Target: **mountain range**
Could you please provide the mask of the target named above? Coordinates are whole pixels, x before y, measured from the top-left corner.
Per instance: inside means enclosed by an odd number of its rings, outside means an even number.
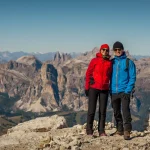
[[[21,51],[16,52],[2,51],[0,53],[0,63],[4,63],[9,61],[12,60],[16,60],[21,57],[24,56],[34,56],[38,59],[43,62],[48,60],[52,60],[54,57],[54,55],[58,52],[31,52],[29,53]],[[78,53],[72,52],[68,54],[72,55],[70,56],[73,58],[81,54],[82,53]]]
[[[53,56],[53,58],[43,62],[36,57],[32,55],[26,55],[22,56],[15,60],[11,60],[0,64],[0,114],[13,113],[24,112],[43,113],[63,111],[87,111],[87,104],[88,100],[84,93],[84,89],[85,73],[88,65],[91,59],[95,56],[99,49],[95,47],[92,51],[87,52],[73,58],[72,58],[70,54],[56,52]],[[138,121],[139,118],[144,119],[146,115],[146,113],[150,106],[149,100],[150,94],[150,86],[149,88],[150,80],[150,58],[143,58],[138,60],[134,58],[126,51],[127,56],[135,62],[137,70],[137,80],[136,82],[134,98],[131,99],[131,109],[133,116],[134,120]],[[108,106],[108,111],[111,115],[108,115],[110,121],[112,116],[112,110],[110,100]]]
[[[23,56],[27,56],[31,55],[36,57],[38,59],[43,62],[48,60],[52,60],[57,52],[29,52],[29,53],[21,51],[16,52],[2,51],[0,53],[0,63],[4,63],[7,62],[11,60],[16,60],[21,57]],[[138,60],[139,59],[146,58],[150,57],[150,56],[144,55],[132,55],[132,57]],[[67,53],[70,54],[72,58],[74,58],[84,53],[70,52],[72,53]]]

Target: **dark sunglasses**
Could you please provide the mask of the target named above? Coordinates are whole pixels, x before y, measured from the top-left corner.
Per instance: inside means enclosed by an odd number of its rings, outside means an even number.
[[[123,49],[120,48],[115,48],[114,51],[118,51],[116,50],[120,51]]]
[[[109,52],[109,49],[101,49],[104,51]]]

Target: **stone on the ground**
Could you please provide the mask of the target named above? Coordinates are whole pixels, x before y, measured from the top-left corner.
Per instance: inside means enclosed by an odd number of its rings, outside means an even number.
[[[128,141],[124,140],[123,136],[109,136],[110,134],[115,132],[117,130],[116,129],[112,123],[107,123],[105,124],[107,137],[99,137],[98,130],[97,132],[98,122],[95,121],[94,132],[94,136],[90,136],[86,135],[86,124],[82,125],[76,125],[71,128],[65,128],[67,127],[65,119],[61,117],[55,115],[51,117],[45,117],[29,121],[19,125],[9,130],[8,134],[4,135],[0,137],[0,150],[10,150],[14,149],[19,150],[41,150],[70,150],[68,149],[75,150],[97,150],[101,149],[124,150],[147,150],[150,146],[150,132],[146,131],[142,132],[134,131],[133,130],[131,134],[132,140]]]

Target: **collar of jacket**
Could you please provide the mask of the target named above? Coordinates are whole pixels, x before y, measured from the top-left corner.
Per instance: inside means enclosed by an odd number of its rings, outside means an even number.
[[[127,57],[125,53],[125,52],[120,56],[116,56],[113,58],[118,59],[126,59]]]
[[[112,56],[108,55],[108,58],[107,57],[106,55],[106,58],[104,58],[102,54],[101,53],[97,53],[96,56],[98,58],[108,59],[111,57]]]

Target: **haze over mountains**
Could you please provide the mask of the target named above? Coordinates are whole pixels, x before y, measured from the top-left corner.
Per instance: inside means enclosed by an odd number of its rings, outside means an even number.
[[[58,52],[33,52],[29,53],[21,51],[12,52],[6,51],[1,51],[0,54],[0,63],[4,63],[9,61],[12,60],[16,60],[21,57],[24,56],[32,55],[36,57],[38,59],[43,62],[48,60],[52,60],[54,57],[54,55]],[[138,55],[132,55],[132,57],[137,59],[146,58],[150,57],[150,56]],[[68,53],[70,54],[72,58],[74,58],[82,54],[83,53],[70,52],[72,53]]]
[[[29,53],[21,51],[16,52],[2,51],[0,53],[0,63],[4,63],[9,61],[12,60],[16,60],[21,57],[23,56],[27,56],[30,55],[34,56],[38,59],[43,62],[44,61],[51,60],[55,57],[53,56],[58,52],[33,52]],[[69,53],[73,58],[81,54],[79,53],[71,52],[73,53]]]

